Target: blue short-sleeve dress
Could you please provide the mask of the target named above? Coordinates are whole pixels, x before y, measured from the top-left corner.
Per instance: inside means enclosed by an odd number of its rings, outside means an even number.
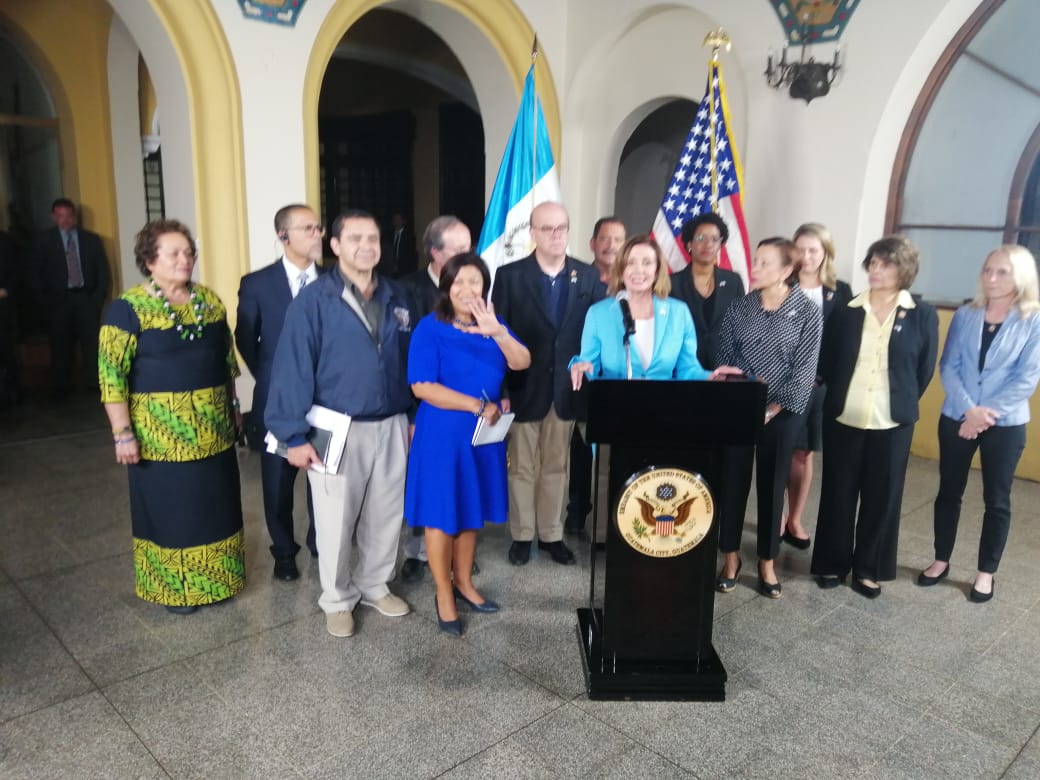
[[[508,503],[505,443],[472,446],[471,441],[477,419],[471,412],[444,410],[423,401],[417,411],[414,436],[409,456],[405,497],[405,518],[411,527],[431,527],[453,535],[462,531],[478,529],[485,523],[503,523],[507,520]],[[495,341],[479,334],[460,330],[430,314],[421,320],[412,335],[408,363],[408,383],[434,382],[478,399],[484,392],[491,401],[498,402],[503,378],[507,367],[505,358]]]

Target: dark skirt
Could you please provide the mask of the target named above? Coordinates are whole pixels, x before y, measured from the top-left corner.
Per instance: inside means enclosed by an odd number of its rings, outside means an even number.
[[[193,606],[207,604],[231,598],[244,587],[244,544],[238,463],[234,447],[222,453],[202,460],[183,462],[142,461],[128,468],[137,595],[144,600],[171,606]]]

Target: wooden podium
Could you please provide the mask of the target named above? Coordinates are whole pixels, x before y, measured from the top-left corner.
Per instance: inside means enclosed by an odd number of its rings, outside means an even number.
[[[597,380],[590,383],[587,441],[597,444],[597,464],[604,445],[610,445],[606,513],[599,510],[599,469],[594,490],[594,531],[601,515],[607,518],[605,573],[601,603],[597,591],[597,554],[593,551],[589,605],[578,610],[578,628],[588,695],[592,699],[622,699],[722,701],[725,697],[726,670],[712,645],[712,635],[720,500],[724,491],[722,462],[726,447],[755,444],[762,430],[767,386],[753,381],[706,382]]]

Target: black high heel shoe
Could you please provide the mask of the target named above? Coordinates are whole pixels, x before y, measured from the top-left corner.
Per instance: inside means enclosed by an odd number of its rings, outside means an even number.
[[[441,631],[450,635],[461,638],[463,631],[461,620],[457,618],[451,621],[446,621],[440,618],[436,595],[435,597],[435,610],[439,627]]]
[[[781,598],[782,594],[782,587],[779,581],[772,583],[767,583],[762,576],[761,561],[758,568],[758,589],[761,594],[771,599],[775,600]]]
[[[481,603],[475,603],[462,594],[457,587],[453,586],[453,592],[456,599],[460,599],[469,606],[471,610],[480,613],[488,614],[500,612],[500,605],[496,602],[490,599],[486,599]]]
[[[716,580],[716,590],[721,593],[728,593],[734,590],[738,578],[742,567],[742,560],[738,558],[738,565],[734,574],[732,577],[724,577],[721,571]]]

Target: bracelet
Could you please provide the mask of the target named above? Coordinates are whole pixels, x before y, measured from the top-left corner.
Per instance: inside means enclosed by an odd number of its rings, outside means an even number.
[[[484,412],[486,408],[487,400],[481,397],[479,408],[475,415],[478,417],[482,417]]]
[[[136,442],[136,437],[132,436],[125,438],[114,438],[114,442],[116,445],[132,443]]]

